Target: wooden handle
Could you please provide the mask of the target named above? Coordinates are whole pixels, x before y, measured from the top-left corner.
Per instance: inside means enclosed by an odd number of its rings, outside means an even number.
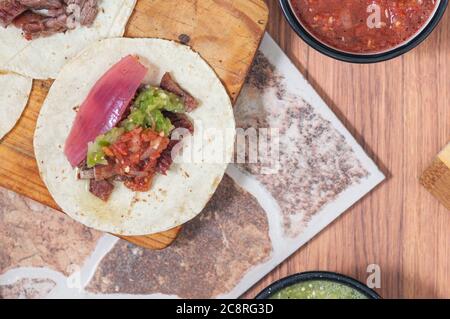
[[[423,186],[433,194],[438,200],[442,202],[445,207],[450,210],[450,143],[437,157],[433,162],[429,168],[425,171],[421,178],[421,182]]]

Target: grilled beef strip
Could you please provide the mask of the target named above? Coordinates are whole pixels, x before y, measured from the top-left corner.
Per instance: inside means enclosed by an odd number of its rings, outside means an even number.
[[[23,13],[28,9],[27,7],[21,4],[19,0],[4,0],[0,1],[0,25],[4,27],[5,27],[11,24],[13,20]]]
[[[170,168],[173,163],[173,156],[172,152],[175,147],[182,141],[180,140],[171,140],[167,148],[163,152],[158,160],[157,166],[157,170],[160,174],[167,175],[167,172]],[[194,127],[191,121],[186,115],[181,113],[163,112],[164,116],[168,118],[171,122],[175,129],[182,128],[187,129],[192,135],[194,132]]]
[[[34,13],[31,11],[27,11],[14,20],[13,24],[18,28],[22,29],[27,39],[33,34],[37,34],[45,31],[45,27],[44,22],[46,19],[44,16]]]
[[[199,105],[198,101],[190,94],[188,92],[181,88],[179,84],[174,80],[170,74],[171,73],[165,73],[162,79],[160,84],[161,88],[174,94],[182,98],[186,108],[186,111],[190,112],[196,109]]]
[[[186,129],[192,134],[194,133],[194,127],[191,121],[188,117],[188,116],[182,113],[175,113],[164,111],[163,114],[166,117],[170,120],[175,129],[183,128]]]
[[[99,11],[98,6],[98,0],[85,0],[81,8],[80,23],[83,26],[91,26],[93,23]]]
[[[67,30],[66,25],[66,21],[67,17],[63,15],[55,17],[46,17],[42,15],[37,14],[31,11],[27,11],[20,16],[14,20],[14,25],[19,28],[23,30],[25,38],[29,40],[37,37],[42,36],[53,34],[59,32],[63,32]]]
[[[111,195],[114,189],[114,184],[107,180],[96,181],[95,179],[91,179],[90,182],[89,187],[89,191],[94,195],[104,201],[107,202]]]
[[[157,172],[163,175],[167,175],[167,171],[169,170],[173,163],[172,151],[174,147],[181,141],[177,140],[171,140],[168,146],[163,152],[158,160],[157,164],[156,169]]]
[[[79,179],[90,180],[90,184],[94,182],[108,181],[111,185],[111,180],[126,182],[129,178],[127,176],[119,175],[122,173],[117,168],[113,160],[106,165],[99,165],[91,169],[87,168],[85,161],[80,166],[78,176]],[[158,159],[156,167],[157,172],[163,175],[167,175],[167,171],[169,170],[173,163],[172,151],[182,140],[171,140],[166,148]],[[163,112],[164,116],[170,119],[175,128],[186,128],[192,135],[194,132],[194,127],[192,123],[186,115],[179,113]],[[97,192],[90,192],[103,200],[102,197],[97,196]],[[100,187],[96,184],[93,184],[95,190]],[[111,193],[115,185],[112,184]],[[106,187],[106,184],[102,185]]]
[[[99,165],[91,169],[87,168],[86,162],[80,163],[78,178],[83,179],[90,180],[89,191],[94,195],[104,201],[108,200],[114,189],[113,180],[125,182],[129,181],[130,177],[122,175],[120,171],[116,168],[114,161],[110,161],[107,165]],[[161,82],[161,88],[180,96],[183,100],[188,111],[198,107],[198,102],[188,93],[182,89],[173,79],[169,73],[165,73]],[[171,140],[166,148],[158,159],[156,167],[156,171],[161,174],[166,175],[173,163],[172,151],[182,140]],[[174,113],[164,111],[163,113],[171,122],[175,129],[182,128],[187,129],[192,135],[194,132],[194,125],[186,115],[182,113]],[[78,1],[76,0],[67,0],[70,1]]]
[[[65,9],[64,8],[60,8],[58,9],[54,9],[36,10],[32,11],[39,14],[40,14],[47,17],[57,17],[62,15],[66,15]]]
[[[64,32],[77,26],[74,22],[78,22],[83,26],[91,26],[99,13],[98,0],[6,0],[4,1],[0,0],[0,24],[5,27],[14,22],[15,26],[22,29],[24,33],[24,37],[29,40],[39,37],[51,35],[55,33]],[[79,22],[75,18],[75,7],[79,7]]]
[[[61,0],[18,0],[21,4],[29,9],[38,9],[36,10],[45,9],[50,9],[48,10],[55,9],[59,9],[63,8],[63,1]]]

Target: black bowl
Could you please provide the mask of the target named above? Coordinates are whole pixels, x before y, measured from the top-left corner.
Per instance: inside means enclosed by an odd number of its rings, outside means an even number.
[[[340,274],[330,272],[316,271],[314,272],[307,272],[293,275],[282,279],[274,283],[268,287],[264,289],[261,293],[256,296],[256,299],[269,299],[273,295],[285,288],[289,287],[296,284],[313,280],[322,280],[329,281],[345,285],[359,292],[364,295],[369,299],[381,299],[381,297],[374,291],[362,283],[354,279]]]
[[[448,0],[441,0],[439,5],[434,15],[425,27],[421,31],[405,44],[381,53],[367,54],[354,54],[338,50],[325,44],[318,40],[306,29],[302,25],[293,11],[290,4],[290,0],[280,0],[281,7],[285,17],[292,28],[308,45],[320,52],[335,59],[347,62],[356,63],[375,63],[389,60],[404,54],[417,46],[427,38],[439,23],[448,5]]]

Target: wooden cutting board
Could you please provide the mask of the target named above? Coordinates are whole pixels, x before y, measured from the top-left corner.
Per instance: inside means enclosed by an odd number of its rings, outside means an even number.
[[[435,159],[431,165],[424,173],[421,178],[421,182],[423,186],[427,188],[437,199],[441,201],[446,208],[450,210],[450,143]]]
[[[156,37],[174,40],[190,45],[213,67],[226,87],[233,101],[236,101],[265,30],[268,19],[268,9],[263,0],[139,0],[127,27],[125,37]],[[55,209],[60,210],[47,190],[39,175],[33,149],[33,136],[39,111],[53,81],[47,81],[34,81],[33,88],[29,102],[21,119],[13,130],[0,143],[0,185]],[[147,248],[160,249],[167,247],[177,238],[181,226],[163,233],[136,237],[121,237],[131,242]]]

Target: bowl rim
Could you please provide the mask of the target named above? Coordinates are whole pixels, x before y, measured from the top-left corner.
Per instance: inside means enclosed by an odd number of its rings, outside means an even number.
[[[310,281],[315,280],[322,280],[329,281],[345,285],[351,288],[356,290],[364,295],[370,299],[381,299],[380,295],[359,281],[353,278],[338,273],[325,271],[310,271],[296,274],[283,278],[273,283],[258,294],[254,299],[268,299],[274,294],[286,288],[296,284]]]
[[[301,25],[296,15],[292,10],[290,3],[291,0],[279,0],[280,5],[284,16],[293,30],[301,38],[312,48],[321,53],[332,58],[345,62],[361,64],[376,63],[386,61],[402,55],[413,49],[423,42],[434,30],[441,20],[448,6],[448,0],[441,0],[433,16],[426,26],[414,37],[403,45],[394,48],[380,53],[368,54],[354,54],[339,50],[325,44],[316,39],[310,32]]]

